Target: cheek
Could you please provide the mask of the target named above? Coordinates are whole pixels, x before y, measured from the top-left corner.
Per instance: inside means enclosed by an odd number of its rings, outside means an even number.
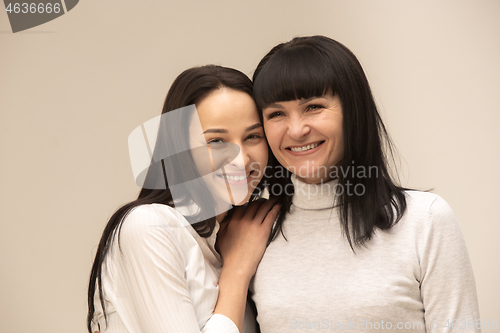
[[[337,116],[329,116],[331,117],[326,117],[317,122],[317,126],[316,127],[319,131],[321,133],[325,136],[329,138],[335,145],[337,147],[343,146],[343,137],[342,118]]]
[[[344,143],[343,134],[341,133],[338,140],[338,144],[339,150],[341,155],[343,156],[344,150]]]
[[[277,123],[273,124],[272,123],[264,126],[265,131],[267,140],[269,145],[273,151],[273,152],[277,153],[274,151],[280,148],[281,143],[281,139],[282,126],[280,126]]]
[[[261,171],[262,170],[266,167],[268,160],[268,146],[267,144],[263,139],[262,143],[261,143],[254,147],[252,151],[252,159],[253,161],[258,163],[258,167]]]
[[[210,156],[208,149],[204,149],[200,147],[201,148],[191,150],[191,154],[196,168],[198,171],[200,175],[206,175],[214,171],[213,166],[212,160],[213,160]]]
[[[202,170],[199,169],[202,169],[202,165],[199,162],[200,156],[199,158],[198,154],[192,152],[192,157],[194,164],[195,168],[197,169],[200,174],[202,174]]]
[[[334,156],[336,160],[336,162],[340,161],[343,158],[344,154],[344,142],[342,129],[341,128],[337,131],[336,131],[334,137],[333,135],[334,145],[332,148],[334,151]]]
[[[335,140],[336,138],[336,146],[339,151],[340,154],[343,155],[344,145],[344,140],[342,126],[340,125],[337,130],[336,133]]]

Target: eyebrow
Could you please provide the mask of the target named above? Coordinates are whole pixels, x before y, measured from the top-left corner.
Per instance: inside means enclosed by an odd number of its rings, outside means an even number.
[[[326,97],[324,96],[316,96],[300,101],[298,105],[300,106],[310,101],[318,98],[322,98],[326,99]],[[284,109],[284,108],[281,104],[273,103],[263,107],[266,108],[273,108]]]
[[[315,96],[304,100],[300,102],[299,101],[299,106],[300,106],[310,101],[315,99],[320,98],[326,99],[326,97],[324,96]]]
[[[208,129],[201,134],[201,135],[209,133],[228,133],[228,130],[224,129],[212,128],[213,129]],[[246,132],[262,127],[262,124],[258,123],[252,125],[245,129],[245,133]]]

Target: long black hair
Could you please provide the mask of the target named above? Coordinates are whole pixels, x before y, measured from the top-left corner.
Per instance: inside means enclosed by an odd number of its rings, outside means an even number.
[[[95,311],[94,298],[97,288],[102,309],[106,318],[102,285],[102,268],[105,258],[115,237],[119,238],[122,222],[132,209],[140,205],[157,203],[174,207],[174,202],[171,190],[168,185],[167,176],[160,178],[163,183],[160,190],[157,185],[158,179],[157,175],[165,170],[165,163],[175,163],[170,170],[179,170],[182,174],[197,173],[191,154],[183,154],[181,159],[170,159],[169,162],[162,161],[151,165],[145,178],[144,185],[139,194],[137,199],[119,208],[110,218],[103,232],[92,267],[88,291],[88,305],[87,328],[90,333]],[[162,114],[187,106],[199,103],[213,91],[222,88],[227,88],[246,93],[252,97],[252,82],[246,75],[234,69],[211,65],[187,69],[177,77],[168,91],[163,108]],[[175,150],[184,152],[190,148],[186,132],[191,115],[188,107],[185,112],[176,112],[173,117],[169,118],[168,123],[160,123],[160,125],[169,127],[161,130],[157,140],[179,145]],[[201,183],[193,190],[186,186],[182,191],[185,199],[189,199],[200,205],[200,210],[214,209],[207,199],[210,195],[207,188]],[[212,234],[216,224],[215,217],[191,223],[193,227],[201,237],[208,237]],[[155,147],[155,153],[160,149],[170,145],[162,145],[157,143]],[[258,187],[255,192],[260,193],[261,189]],[[212,217],[216,214],[207,214]],[[191,179],[196,178],[187,176]]]
[[[353,251],[355,245],[363,245],[372,237],[376,227],[384,230],[390,228],[400,220],[406,209],[405,189],[396,184],[397,173],[391,174],[387,159],[393,158],[394,147],[378,112],[367,79],[359,62],[352,52],[339,42],[324,36],[311,36],[309,37],[298,37],[288,42],[277,45],[260,61],[253,75],[254,87],[254,97],[258,106],[262,121],[262,109],[273,103],[320,96],[330,91],[341,100],[343,114],[344,154],[339,166],[339,170],[347,170],[355,165],[373,169],[377,172],[376,177],[358,177],[350,172],[338,174],[338,183],[342,188],[361,184],[365,190],[364,195],[348,195],[347,191],[335,195],[343,230]],[[276,186],[282,189],[289,187],[291,172],[277,171],[281,167],[274,154],[269,154],[272,175],[281,174],[285,177],[270,177],[269,190]],[[282,226],[286,216],[290,211],[293,193],[289,191],[280,191],[281,212],[270,237],[275,239],[279,231],[284,236]]]

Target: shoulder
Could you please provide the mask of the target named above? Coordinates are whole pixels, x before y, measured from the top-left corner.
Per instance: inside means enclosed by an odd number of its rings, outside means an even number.
[[[416,247],[420,263],[429,263],[423,259],[440,256],[438,255],[447,256],[450,252],[457,258],[467,258],[467,250],[460,226],[450,205],[440,196],[434,193],[415,191],[406,191],[407,197],[407,210],[404,214],[401,220],[403,229],[409,230],[409,234],[416,240]]]
[[[453,212],[449,204],[440,196],[436,194],[428,192],[416,191],[405,191],[406,196],[407,200],[407,213],[413,215],[417,214],[431,219],[437,217],[443,217],[453,215]]]
[[[430,208],[435,200],[436,200],[441,197],[440,196],[434,193],[421,191],[412,190],[408,190],[404,192],[406,196],[408,205],[410,207],[420,208],[422,209],[425,207]]]
[[[457,232],[459,229],[459,225],[451,206],[440,196],[433,193],[417,191],[405,191],[407,199],[407,209],[403,216],[402,220],[406,220],[409,225],[414,225],[414,227],[425,234],[434,233],[438,230],[445,230]]]
[[[181,235],[186,232],[185,227],[189,226],[189,222],[178,212],[173,208],[169,206],[161,204],[147,204],[135,207],[126,215],[119,230],[120,243],[134,242],[133,243],[143,242],[149,239],[160,239],[173,241]]]
[[[123,221],[128,226],[138,225],[143,226],[168,226],[175,227],[184,226],[187,222],[181,214],[172,207],[162,204],[145,204],[132,208]]]

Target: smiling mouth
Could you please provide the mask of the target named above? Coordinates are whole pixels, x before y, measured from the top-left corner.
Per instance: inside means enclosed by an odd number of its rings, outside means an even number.
[[[309,144],[304,146],[296,147],[291,147],[285,148],[289,150],[290,150],[294,152],[298,152],[305,151],[316,148],[317,147],[324,143],[324,141],[323,141],[311,144]]]
[[[233,181],[241,181],[245,180],[249,178],[253,171],[252,171],[244,175],[231,175],[225,174],[227,175],[221,174],[217,174],[217,177],[228,180]]]

